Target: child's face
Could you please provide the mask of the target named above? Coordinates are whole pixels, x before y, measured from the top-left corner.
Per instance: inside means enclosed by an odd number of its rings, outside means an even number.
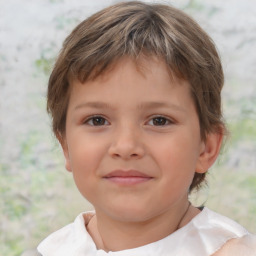
[[[62,143],[66,160],[66,168],[73,173],[76,184],[82,195],[92,203],[99,214],[104,214],[112,218],[130,221],[143,221],[167,212],[175,207],[186,203],[188,190],[193,178],[195,171],[202,172],[201,157],[205,149],[205,143],[201,140],[199,122],[194,103],[191,97],[188,83],[184,81],[171,80],[164,63],[155,59],[143,61],[143,69],[138,70],[131,59],[126,58],[118,62],[114,69],[93,81],[89,81],[83,84],[77,81],[73,81],[67,115],[65,138]]]

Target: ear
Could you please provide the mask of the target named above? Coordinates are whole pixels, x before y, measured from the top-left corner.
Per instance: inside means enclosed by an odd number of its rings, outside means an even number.
[[[62,134],[58,132],[58,134],[56,136],[62,148],[65,159],[65,166],[66,170],[69,170],[67,171],[72,172],[70,160],[68,147],[65,135],[62,135]]]
[[[199,158],[198,159],[196,170],[197,173],[204,173],[213,165],[219,154],[221,147],[223,138],[223,134],[222,130],[217,132],[209,133],[206,138],[206,139],[203,143],[202,141],[202,146]]]

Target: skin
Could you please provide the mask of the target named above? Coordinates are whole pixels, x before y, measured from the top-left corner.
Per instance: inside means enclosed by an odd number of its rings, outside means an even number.
[[[223,135],[214,133],[208,135],[206,141],[201,141],[199,122],[194,103],[190,94],[190,90],[188,81],[171,78],[164,62],[156,58],[146,59],[140,59],[140,65],[135,65],[132,60],[127,57],[118,61],[112,69],[92,81],[88,81],[82,84],[78,81],[73,81],[67,113],[66,131],[60,140],[66,160],[66,168],[73,173],[75,182],[82,195],[94,205],[96,213],[87,227],[98,248],[108,251],[117,251],[141,246],[162,239],[187,223],[200,211],[192,206],[188,208],[188,191],[195,172],[204,173],[212,165],[218,155]],[[151,178],[136,184],[122,184],[114,182],[105,177],[114,170],[136,170]],[[182,220],[181,219],[187,209],[188,211]]]

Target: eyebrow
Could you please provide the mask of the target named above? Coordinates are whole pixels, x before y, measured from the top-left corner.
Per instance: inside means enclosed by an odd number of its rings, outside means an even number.
[[[138,109],[144,109],[161,108],[170,108],[178,111],[182,111],[185,112],[185,109],[181,106],[179,106],[175,104],[168,102],[157,102],[151,101],[153,102],[143,102],[138,105]]]
[[[77,110],[75,109],[86,108],[86,107],[90,108],[103,109],[103,108],[106,109],[104,108],[109,109],[113,109],[114,107],[107,103],[103,102],[85,102],[87,103],[83,103],[78,105],[73,109]]]
[[[151,101],[149,102],[144,102],[140,103],[137,107],[139,109],[145,109],[164,108],[170,108],[175,110],[185,112],[185,109],[182,107],[172,103],[166,102],[159,102]],[[78,105],[73,109],[75,110],[83,108],[87,108],[104,109],[115,109],[117,108],[108,103],[104,102],[87,102]]]

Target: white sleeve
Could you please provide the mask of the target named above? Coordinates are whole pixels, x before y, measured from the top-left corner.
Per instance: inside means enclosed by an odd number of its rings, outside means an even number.
[[[20,256],[42,256],[42,254],[41,254],[36,250],[38,249],[30,249],[32,250],[27,250],[23,252]]]
[[[246,256],[256,256],[256,235],[249,234],[240,238],[234,239],[229,240],[222,248],[212,255],[213,256]]]

